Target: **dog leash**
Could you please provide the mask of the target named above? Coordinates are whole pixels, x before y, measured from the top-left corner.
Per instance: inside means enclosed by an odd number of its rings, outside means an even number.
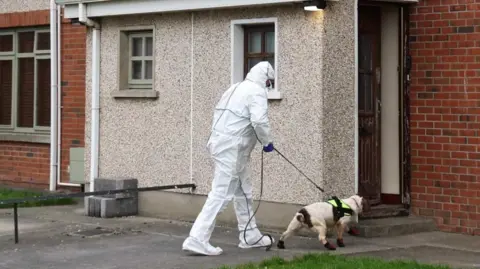
[[[279,151],[275,148],[273,149],[284,159],[289,163],[299,172],[308,180],[319,190],[322,192],[325,192],[323,188],[322,188],[312,180],[304,173],[294,164],[286,157]]]
[[[264,170],[264,153],[261,148],[261,154],[260,183],[260,194],[259,201],[257,207],[254,211],[252,216],[249,219],[247,223],[243,232],[244,241],[248,245],[255,245],[259,242],[265,237],[268,237],[270,240],[270,245],[266,246],[266,251],[270,250],[273,244],[272,236],[267,233],[261,236],[255,243],[251,244],[246,240],[246,234],[248,226],[256,214],[259,209],[260,205],[262,201],[263,192]],[[312,180],[294,164],[284,155],[279,151],[275,148],[273,149],[284,159],[289,163],[308,180],[319,190],[324,193],[324,189],[319,186]],[[240,186],[242,190],[244,196],[247,202],[247,212],[250,217],[250,213],[248,205],[248,200],[240,181]],[[257,136],[257,140],[260,142],[258,136],[254,130],[255,135]]]

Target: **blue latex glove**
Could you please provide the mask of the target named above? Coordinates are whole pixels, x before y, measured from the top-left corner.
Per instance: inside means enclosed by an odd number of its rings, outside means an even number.
[[[274,150],[273,143],[269,143],[268,145],[263,147],[263,151],[266,152],[272,152]]]

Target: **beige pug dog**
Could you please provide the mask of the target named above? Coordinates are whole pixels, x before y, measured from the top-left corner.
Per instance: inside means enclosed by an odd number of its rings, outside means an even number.
[[[337,243],[339,247],[345,247],[343,240],[343,233],[348,224],[352,223],[356,223],[358,219],[358,215],[369,208],[368,200],[358,195],[354,195],[345,199],[339,199],[335,196],[330,200],[326,202],[317,202],[306,206],[299,210],[291,221],[286,231],[281,236],[277,245],[277,248],[284,249],[285,245],[284,241],[302,228],[307,228],[318,234],[319,239],[326,248],[330,250],[336,250],[336,246],[328,242],[326,238],[327,228],[334,227],[335,225],[337,232]]]

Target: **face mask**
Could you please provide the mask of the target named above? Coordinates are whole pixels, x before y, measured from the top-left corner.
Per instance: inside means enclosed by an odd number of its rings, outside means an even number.
[[[267,79],[266,83],[266,87],[268,91],[272,91],[270,90],[274,89],[274,84],[275,84],[274,80],[271,79]],[[269,68],[268,66],[267,69],[267,78],[268,78]]]
[[[269,92],[271,90],[274,89],[274,80],[267,79],[266,83],[266,87]]]

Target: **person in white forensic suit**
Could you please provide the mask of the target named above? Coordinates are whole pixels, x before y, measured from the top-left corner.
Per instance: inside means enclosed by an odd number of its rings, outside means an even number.
[[[249,164],[251,152],[259,140],[265,152],[270,152],[274,150],[268,115],[268,88],[274,83],[275,71],[268,61],[262,61],[251,68],[244,81],[233,85],[224,93],[215,108],[211,135],[207,146],[215,165],[215,170],[211,190],[203,207],[191,229],[189,236],[182,245],[183,250],[197,254],[210,256],[223,254],[221,248],[212,246],[209,242],[214,229],[217,215],[224,210],[232,199],[234,200],[234,207],[238,223],[239,237],[240,242],[238,247],[242,248],[263,247],[273,244],[269,237],[264,237],[257,227],[255,217],[248,223],[253,212],[252,185]],[[244,236],[244,231],[247,224],[249,225]]]

